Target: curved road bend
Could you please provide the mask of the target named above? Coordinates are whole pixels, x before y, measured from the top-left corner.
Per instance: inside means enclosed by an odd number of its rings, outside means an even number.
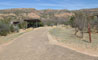
[[[56,45],[54,45],[50,44],[47,36],[48,29],[46,28],[39,28],[41,29],[34,30],[30,32],[26,33],[17,39],[12,43],[3,48],[3,50],[0,54],[0,60],[98,60],[98,59],[97,57],[93,57],[79,53],[69,49]]]

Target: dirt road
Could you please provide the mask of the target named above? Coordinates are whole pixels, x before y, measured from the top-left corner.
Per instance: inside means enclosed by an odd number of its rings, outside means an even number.
[[[40,28],[35,30],[34,30],[30,32],[26,33],[20,37],[18,38],[12,43],[8,45],[3,48],[3,51],[0,52],[0,60],[98,60],[98,58],[89,56],[87,55],[82,54],[66,48],[56,45],[54,45],[50,43],[49,42],[47,35],[48,29],[46,28]]]

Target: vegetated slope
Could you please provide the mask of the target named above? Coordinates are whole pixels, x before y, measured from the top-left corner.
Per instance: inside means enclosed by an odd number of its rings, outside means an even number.
[[[86,9],[74,10],[75,11],[81,11],[87,14],[92,16],[97,15],[98,15],[98,8],[94,8],[90,9]]]
[[[65,22],[69,20],[70,16],[72,16],[72,12],[68,10],[55,10],[51,9],[48,9],[44,10],[40,10],[40,14],[41,18],[44,22],[44,24],[46,24],[51,25],[49,24],[54,25],[61,24],[65,24]]]
[[[13,18],[11,17],[16,17],[12,20],[16,19],[19,20],[22,20],[29,17],[31,18],[30,14],[33,13],[35,13],[32,15],[36,16],[34,15],[39,15],[39,11],[35,10],[37,9],[31,8],[16,8],[14,9],[10,9],[0,10],[0,12],[1,16],[0,17],[2,16],[3,18],[6,17],[7,18],[8,17]],[[10,17],[10,15],[11,15],[11,16]]]
[[[37,12],[37,10],[33,8],[16,8],[14,9],[10,9],[0,10],[0,13],[3,14],[13,13],[16,14],[26,13]]]
[[[15,9],[5,9],[5,10],[0,10],[0,13],[2,16],[5,16],[5,15],[13,15],[13,16],[17,16],[18,17],[18,16],[22,16],[26,18],[30,17],[30,18],[35,18],[33,17],[34,15],[35,17],[37,16],[38,18],[44,18],[45,20],[50,19],[51,17],[54,18],[57,17],[57,15],[60,15],[63,14],[64,16],[63,17],[66,17],[66,15],[68,15],[68,13],[70,13],[68,10],[52,10],[52,9],[47,9],[47,10],[37,10],[33,8],[15,8]],[[66,12],[67,14],[65,14]],[[39,17],[38,16],[39,16]]]
[[[13,20],[22,20],[30,18],[38,18],[45,22],[45,23],[48,22],[49,23],[50,22],[51,23],[52,22],[56,24],[59,24],[56,22],[63,23],[69,20],[70,19],[70,15],[71,16],[75,13],[72,11],[81,11],[85,12],[89,14],[90,12],[93,16],[93,14],[98,14],[98,8],[91,9],[87,9],[75,10],[70,11],[65,9],[59,10],[49,9],[41,10],[37,10],[33,8],[13,8],[15,9],[10,9],[0,10],[0,19],[7,18],[9,18]]]

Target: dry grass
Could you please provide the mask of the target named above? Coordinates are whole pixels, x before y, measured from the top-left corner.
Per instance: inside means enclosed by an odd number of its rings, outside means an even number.
[[[63,26],[57,26],[59,27],[54,27],[54,28],[50,30],[50,35],[51,33],[54,37],[55,35],[56,40],[60,42],[61,43],[62,43],[71,48],[75,48],[73,49],[77,50],[88,53],[96,55],[98,55],[98,33],[92,33],[92,43],[89,43],[89,41],[88,37],[89,37],[87,33],[83,34],[86,36],[84,38],[86,39],[82,40],[81,39],[76,37],[74,34],[74,28],[68,27],[69,26],[65,27],[67,26],[63,27],[65,26],[61,27]]]
[[[19,36],[27,32],[32,31],[32,28],[30,28],[25,30],[21,29],[19,33],[13,33],[6,36],[0,36],[0,45],[11,41],[18,37]]]

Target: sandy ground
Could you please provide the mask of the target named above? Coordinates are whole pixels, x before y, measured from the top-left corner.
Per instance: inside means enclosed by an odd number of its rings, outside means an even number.
[[[50,42],[47,35],[49,29],[48,29],[44,27],[42,28],[34,29],[33,31],[26,33],[19,37],[14,41],[10,44],[2,48],[3,49],[0,53],[0,60],[98,60],[98,58],[96,57],[89,56],[84,54],[79,53],[67,48],[65,48],[61,46],[54,44],[52,41]]]
[[[60,45],[64,46],[65,47],[69,48],[78,52],[80,52],[91,56],[95,56],[98,57],[98,36],[97,38],[98,34],[92,33],[92,43],[89,43],[89,38],[87,37],[89,37],[88,33],[85,33],[84,35],[84,39],[81,39],[75,36],[74,33],[74,28],[69,27],[71,28],[67,28],[67,26],[61,27],[63,26],[58,26],[53,28],[49,31],[53,38],[53,40],[56,40],[59,44]]]
[[[61,46],[75,51],[79,53],[85,54],[91,56],[98,57],[98,55],[97,54],[93,54],[88,51],[83,51],[83,49],[80,49],[74,48],[71,46],[70,46],[58,41],[55,36],[52,36],[49,32],[48,34],[48,38],[50,43],[53,44]],[[81,47],[80,46],[80,48],[81,48]]]

